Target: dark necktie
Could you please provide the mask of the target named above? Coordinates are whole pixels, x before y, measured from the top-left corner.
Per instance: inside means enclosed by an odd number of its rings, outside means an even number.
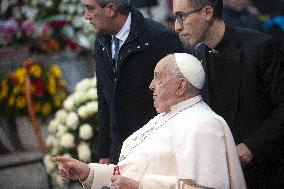
[[[115,72],[118,70],[119,64],[119,39],[114,36],[113,38],[114,48],[114,61],[113,68]]]

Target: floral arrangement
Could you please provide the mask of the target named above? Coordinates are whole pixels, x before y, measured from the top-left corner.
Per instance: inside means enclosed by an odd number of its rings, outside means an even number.
[[[54,112],[58,109],[62,107],[63,100],[67,97],[67,91],[65,85],[65,81],[61,79],[61,71],[59,67],[55,64],[49,67],[44,67],[37,63],[32,59],[28,59],[23,62],[23,65],[11,73],[4,74],[1,79],[0,88],[0,100],[1,112],[5,115],[14,117],[21,114],[27,115],[28,111],[28,106],[26,92],[26,75],[31,82],[31,98],[33,103],[33,107],[35,114],[44,118]]]
[[[92,25],[84,17],[85,8],[81,0],[62,0],[58,6],[59,10],[64,16],[67,21],[71,23],[72,27],[69,31],[69,35],[72,39],[73,37],[77,43],[81,46],[87,49],[89,49],[93,48],[93,44],[95,40],[95,36],[94,33],[95,31]]]
[[[63,184],[58,173],[58,169],[56,165],[51,160],[52,157],[62,155],[60,156],[65,156],[75,158],[87,163],[89,162],[94,161],[93,151],[95,148],[97,132],[97,113],[98,109],[97,96],[96,81],[95,77],[90,79],[85,79],[81,81],[76,85],[75,90],[71,95],[66,98],[63,104],[63,108],[57,111],[54,119],[49,122],[48,128],[49,134],[46,140],[46,146],[50,149],[50,153],[44,157],[44,162],[47,172],[57,181],[59,185]]]
[[[93,48],[94,37],[94,30],[90,24],[83,17],[84,9],[82,2],[76,0],[71,2],[65,0],[61,1],[55,0],[49,0],[45,1],[41,0],[12,0],[14,1],[3,0],[1,8],[0,33],[0,45],[8,46],[29,45],[32,51],[36,53],[45,53],[50,54],[64,49],[80,51],[79,52],[88,50]]]

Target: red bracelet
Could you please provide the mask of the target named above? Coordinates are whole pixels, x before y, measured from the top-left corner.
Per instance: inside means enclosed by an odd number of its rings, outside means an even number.
[[[115,164],[114,169],[113,175],[120,175],[120,172],[119,167],[120,166],[116,165]]]

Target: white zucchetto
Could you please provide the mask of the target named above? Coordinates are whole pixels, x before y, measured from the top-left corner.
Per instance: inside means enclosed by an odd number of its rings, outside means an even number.
[[[201,63],[197,58],[192,55],[185,53],[175,53],[175,59],[178,66],[180,70],[183,75],[187,80],[189,82],[195,87],[198,89],[202,89],[205,79],[205,73],[203,67]]]

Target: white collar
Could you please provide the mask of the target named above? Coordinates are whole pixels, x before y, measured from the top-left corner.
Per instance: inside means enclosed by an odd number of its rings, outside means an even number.
[[[131,12],[130,12],[126,21],[123,27],[122,28],[115,36],[117,38],[122,42],[121,45],[124,43],[128,36],[130,31],[131,21]]]

